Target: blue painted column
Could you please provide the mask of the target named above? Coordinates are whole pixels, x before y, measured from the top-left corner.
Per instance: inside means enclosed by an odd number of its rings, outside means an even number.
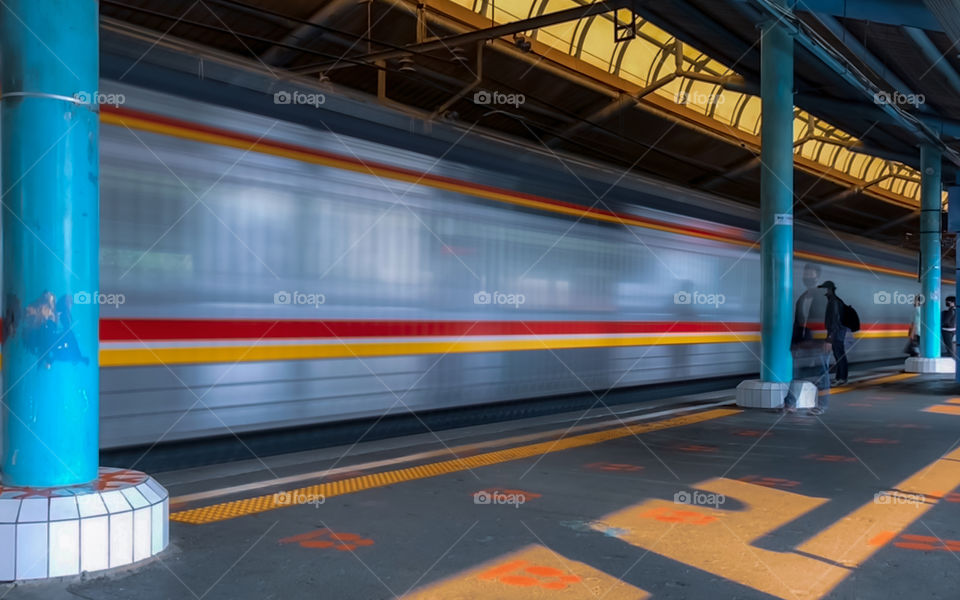
[[[95,297],[98,287],[99,211],[98,192],[98,113],[89,103],[98,90],[98,3],[94,0],[6,0],[0,8],[0,175],[4,192],[2,222],[2,277],[3,327],[2,348],[3,438],[2,477],[3,485],[52,486],[85,483],[98,477],[98,306]]]
[[[793,321],[792,298],[793,268],[793,135],[794,128],[793,107],[793,39],[781,24],[773,22],[763,26],[761,41],[761,92],[762,112],[761,135],[761,251],[762,273],[762,351],[761,378],[763,382],[788,383],[792,380],[792,357],[790,351]]]
[[[922,358],[939,358],[941,354],[941,316],[940,299],[941,277],[941,151],[930,145],[924,143],[921,147],[921,214],[920,233],[921,255],[921,291],[924,297],[924,302],[921,307],[921,322],[920,349]]]
[[[949,211],[948,226],[948,230],[960,236],[960,170],[955,174],[955,181],[954,185],[948,188],[948,207]],[[955,298],[960,298],[960,260],[955,259],[954,271],[955,277],[955,281],[954,294]],[[960,383],[960,368],[955,368],[955,381]]]

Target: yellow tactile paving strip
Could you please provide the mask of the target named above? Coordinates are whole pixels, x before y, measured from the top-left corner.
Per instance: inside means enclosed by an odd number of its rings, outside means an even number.
[[[885,384],[912,378],[917,377],[918,373],[900,373],[891,375],[879,377],[848,385],[836,387],[831,389],[831,394],[840,394],[864,387]]]
[[[742,412],[738,409],[714,409],[705,412],[574,436],[563,439],[532,444],[485,453],[470,457],[460,458],[318,484],[291,490],[176,512],[170,515],[171,520],[185,523],[202,524],[216,522],[290,506],[286,498],[328,498],[399,483],[427,478],[599,443],[634,435],[712,420]]]

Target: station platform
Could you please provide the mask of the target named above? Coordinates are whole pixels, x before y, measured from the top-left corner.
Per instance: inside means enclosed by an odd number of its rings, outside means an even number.
[[[520,420],[154,475],[171,494],[170,548],[147,564],[105,576],[4,586],[0,597],[12,599],[326,598],[339,599],[403,598],[420,600],[561,598],[630,599],[657,598],[682,599],[956,598],[960,556],[960,403],[956,384],[945,376],[915,375],[875,369],[832,393],[828,412],[821,417],[734,407],[732,390],[682,398]]]

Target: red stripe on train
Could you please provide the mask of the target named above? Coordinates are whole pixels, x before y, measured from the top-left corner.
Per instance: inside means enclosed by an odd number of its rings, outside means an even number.
[[[104,342],[173,340],[281,339],[316,338],[447,337],[545,335],[679,334],[704,333],[757,333],[762,329],[759,323],[737,322],[603,321],[447,321],[387,320],[379,321],[357,320],[224,320],[130,318],[126,319],[101,319],[100,324],[100,340]],[[896,331],[909,327],[907,323],[864,324],[863,329],[869,331]],[[811,329],[823,330],[823,323],[811,323]]]
[[[722,333],[733,332],[759,332],[759,323],[667,322],[645,321],[429,321],[392,320],[376,321],[352,320],[204,320],[182,319],[102,319],[100,325],[100,340],[105,341],[228,339],[341,338],[437,336],[441,337],[531,335]]]

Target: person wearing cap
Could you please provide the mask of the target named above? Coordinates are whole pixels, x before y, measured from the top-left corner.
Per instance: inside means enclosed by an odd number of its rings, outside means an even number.
[[[846,338],[849,330],[842,323],[843,302],[836,296],[836,285],[828,279],[817,287],[826,289],[827,304],[824,319],[827,335],[826,342],[831,345],[836,363],[836,385],[842,385],[846,383],[848,378],[848,361],[846,355]]]

